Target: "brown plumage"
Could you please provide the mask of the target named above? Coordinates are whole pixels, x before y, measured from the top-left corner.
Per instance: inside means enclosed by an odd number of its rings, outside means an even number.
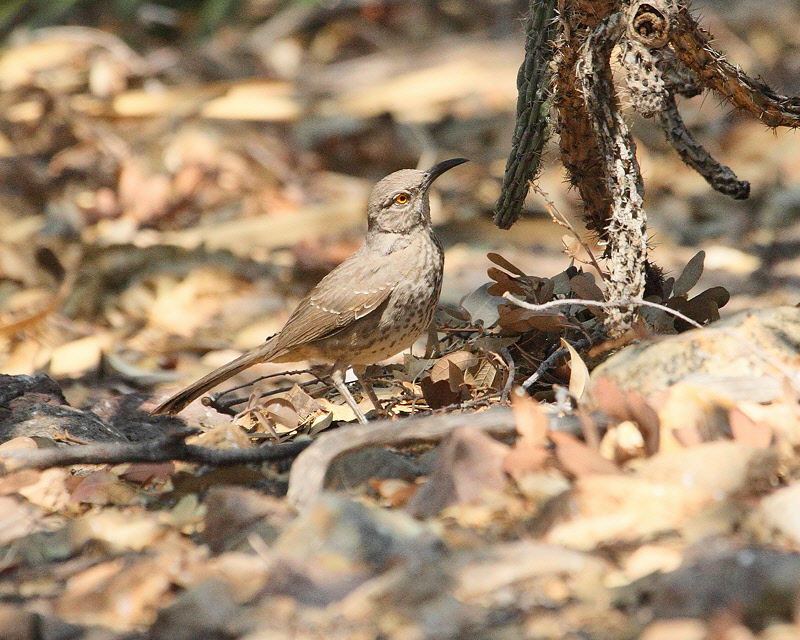
[[[333,362],[333,380],[340,392],[362,422],[366,420],[344,384],[344,373],[350,365],[368,365],[389,357],[408,347],[429,328],[440,295],[444,257],[441,246],[433,231],[430,220],[429,187],[438,176],[467,160],[458,158],[439,163],[427,171],[401,170],[386,177],[375,186],[368,202],[368,229],[364,245],[327,275],[297,306],[281,332],[270,338],[263,344],[210,373],[165,401],[154,410],[153,414],[175,414],[200,395],[252,365],[263,362],[289,362],[310,359]]]

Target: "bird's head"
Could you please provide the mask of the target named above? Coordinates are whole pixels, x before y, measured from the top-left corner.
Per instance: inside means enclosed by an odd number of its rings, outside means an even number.
[[[430,224],[429,189],[434,180],[446,171],[467,161],[463,158],[454,158],[440,163],[425,171],[410,169],[399,170],[382,179],[374,188],[368,202],[368,220],[369,230],[397,233],[408,233],[417,226]]]

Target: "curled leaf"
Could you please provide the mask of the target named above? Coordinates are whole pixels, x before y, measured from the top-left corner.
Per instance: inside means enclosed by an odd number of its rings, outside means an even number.
[[[489,289],[498,283],[486,283],[466,296],[461,302],[461,307],[468,313],[472,323],[481,325],[488,328],[496,324],[499,319],[498,305],[508,303],[504,298],[490,294]]]
[[[575,348],[561,337],[561,344],[563,348],[567,348],[570,354],[570,371],[569,390],[572,396],[579,401],[584,397],[589,383],[590,376],[588,368]]]
[[[454,371],[462,372],[466,370],[470,367],[478,363],[478,357],[474,354],[470,352],[461,350],[448,354],[439,359],[430,370],[430,377],[433,382],[449,379]]]

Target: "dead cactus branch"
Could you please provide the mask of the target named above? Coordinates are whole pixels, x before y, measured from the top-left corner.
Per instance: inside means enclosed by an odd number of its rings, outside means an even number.
[[[609,261],[608,295],[611,300],[618,301],[642,297],[645,286],[645,263],[647,251],[646,216],[643,207],[643,185],[635,151],[635,144],[623,117],[619,111],[609,63],[611,51],[626,29],[622,13],[616,13],[596,27],[581,47],[580,56],[576,70],[580,80],[586,111],[590,115],[600,153],[600,165],[606,178],[607,189],[612,201],[611,215],[607,225],[607,257]],[[632,321],[633,307],[614,307],[609,310],[607,323],[611,334],[623,333]]]
[[[685,163],[699,173],[714,190],[738,200],[747,199],[750,193],[750,182],[743,180],[739,180],[731,169],[715,160],[705,148],[694,138],[686,127],[678,111],[674,97],[670,95],[666,99],[664,107],[658,115],[658,119],[670,143]]]
[[[519,216],[527,190],[524,183],[535,178],[549,119],[541,98],[551,93],[562,158],[572,185],[577,188],[582,198],[586,228],[608,243],[604,257],[609,261],[608,300],[616,301],[642,297],[649,274],[660,272],[647,262],[646,216],[642,207],[643,185],[636,158],[634,142],[620,113],[619,89],[613,84],[610,57],[616,46],[632,106],[641,114],[657,121],[682,160],[705,178],[712,188],[735,199],[748,198],[751,186],[718,161],[690,134],[679,114],[675,95],[692,96],[712,90],[732,105],[753,114],[769,127],[800,126],[800,98],[780,95],[731,64],[711,46],[711,37],[696,24],[683,0],[559,0],[557,21],[548,23],[547,40],[542,42],[544,30],[533,29],[534,20],[556,9],[556,0],[532,0],[525,60],[519,76],[518,118],[502,191],[496,207],[495,223],[507,229]],[[609,330],[614,335],[629,326],[634,311],[630,309],[609,314]],[[549,67],[556,69],[552,84],[550,74],[541,71]]]
[[[696,75],[705,88],[716,92],[733,106],[745,110],[761,120],[768,127],[800,127],[800,96],[784,96],[774,91],[764,83],[748,77],[738,66],[732,65],[726,61],[723,55],[712,47],[710,34],[699,27],[685,6],[680,5],[676,14],[676,23],[672,31],[670,44],[680,61]]]
[[[703,89],[696,75],[683,64],[668,46],[671,27],[675,20],[673,5],[664,1],[648,3],[637,2],[632,5],[628,13],[628,38],[620,44],[619,60],[625,71],[625,79],[633,107],[645,118],[655,117],[665,133],[667,139],[685,163],[703,176],[712,188],[735,199],[746,199],[751,191],[749,182],[739,180],[730,168],[719,163],[711,155],[688,131],[678,111],[674,93],[690,97],[699,94]]]
[[[584,217],[587,228],[602,238],[607,238],[607,228],[613,206],[602,154],[592,121],[592,116],[587,109],[578,70],[582,46],[594,29],[617,10],[619,3],[615,2],[562,2],[560,20],[561,33],[557,41],[555,62],[557,70],[553,100],[562,160],[572,185],[578,189],[584,206]],[[609,66],[602,74],[604,81],[611,82],[611,70]]]

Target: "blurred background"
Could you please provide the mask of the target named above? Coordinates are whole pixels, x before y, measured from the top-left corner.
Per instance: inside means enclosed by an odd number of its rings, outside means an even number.
[[[523,56],[523,17],[528,3],[514,0],[362,1],[182,0],[149,3],[141,0],[5,0],[0,10],[0,367],[7,374],[46,370],[56,378],[75,380],[67,391],[74,406],[91,399],[100,382],[119,391],[184,380],[229,360],[233,349],[250,348],[280,328],[295,304],[322,276],[357,247],[365,231],[365,200],[374,182],[397,168],[426,167],[454,155],[472,160],[438,180],[433,205],[434,222],[447,250],[443,303],[453,306],[486,281],[487,251],[496,251],[531,275],[552,276],[570,264],[561,250],[564,230],[551,222],[541,196],[530,195],[525,217],[510,231],[498,231],[490,221],[510,145],[516,97],[516,73]],[[655,124],[629,112],[645,182],[654,261],[674,276],[700,248],[707,253],[701,288],[723,284],[734,296],[722,315],[747,307],[798,303],[800,291],[800,139],[794,131],[772,130],[721,105],[714,96],[700,96],[680,103],[685,122],[714,156],[752,184],[751,199],[739,203],[716,193],[678,159]],[[784,0],[772,2],[707,0],[692,6],[727,58],[782,93],[800,94],[800,3]],[[580,202],[567,188],[555,144],[550,142],[539,185],[580,231]]]

